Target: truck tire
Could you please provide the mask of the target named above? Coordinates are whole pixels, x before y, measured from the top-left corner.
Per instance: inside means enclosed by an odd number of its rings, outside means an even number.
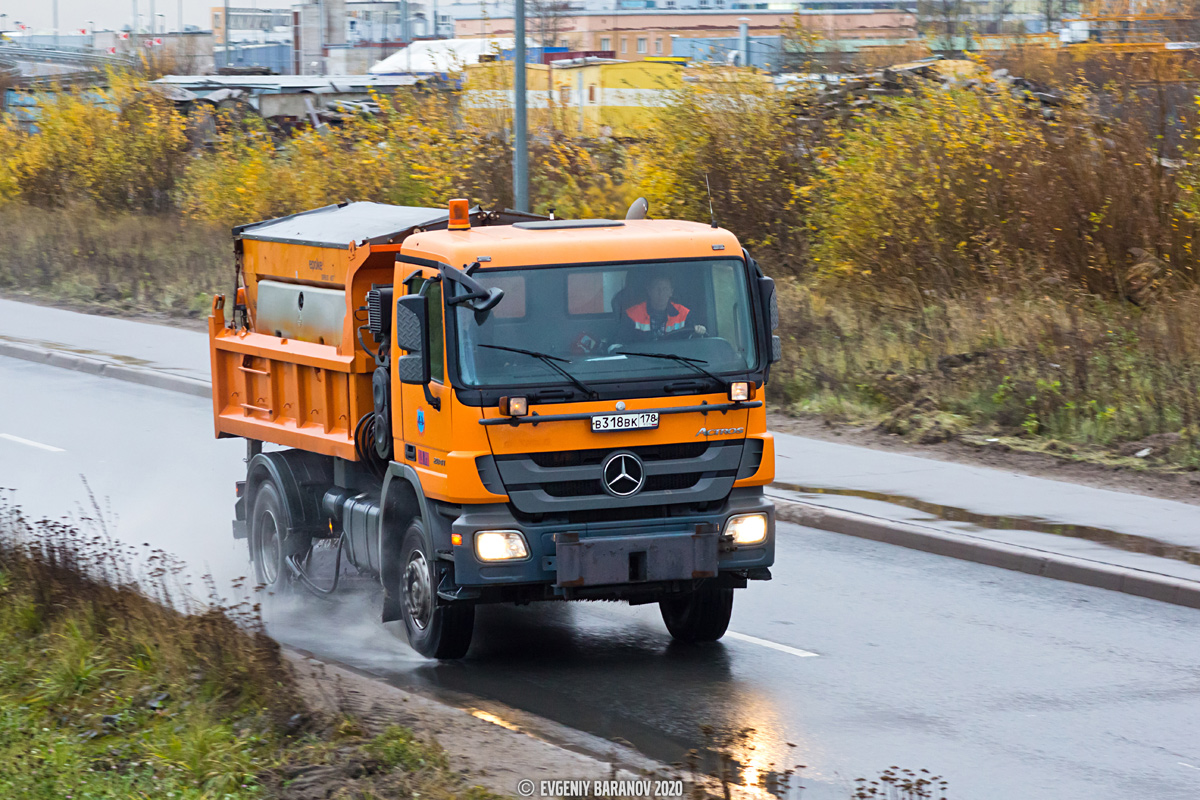
[[[255,494],[254,505],[249,520],[249,544],[258,584],[272,591],[289,591],[292,585],[291,574],[285,559],[290,555],[304,555],[311,545],[310,537],[287,536],[290,519],[281,492],[272,480],[266,479],[258,486]]]
[[[726,632],[732,614],[734,589],[703,587],[678,597],[660,601],[660,609],[665,625],[674,639],[683,642],[711,642],[719,640]]]
[[[474,605],[466,603],[440,604],[436,593],[439,579],[435,562],[430,556],[421,520],[414,519],[407,530],[401,547],[403,568],[400,584],[402,615],[410,646],[424,657],[439,659],[458,659],[465,655],[471,643],[475,612]]]

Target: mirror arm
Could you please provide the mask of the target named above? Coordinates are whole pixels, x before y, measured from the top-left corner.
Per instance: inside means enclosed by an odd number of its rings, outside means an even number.
[[[436,411],[441,411],[441,399],[433,395],[427,382],[423,386],[425,399],[430,406]]]

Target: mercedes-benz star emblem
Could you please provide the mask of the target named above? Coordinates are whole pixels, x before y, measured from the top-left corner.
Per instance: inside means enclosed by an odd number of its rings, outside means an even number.
[[[606,489],[611,495],[618,497],[626,497],[634,495],[641,490],[645,481],[645,472],[643,463],[636,455],[626,452],[621,452],[611,455],[603,466],[603,482]]]

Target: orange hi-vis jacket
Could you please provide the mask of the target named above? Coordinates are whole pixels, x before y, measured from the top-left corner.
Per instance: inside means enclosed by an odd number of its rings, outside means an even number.
[[[646,302],[643,302],[626,310],[626,314],[634,324],[637,330],[649,333],[652,329],[652,323]],[[686,306],[675,303],[668,304],[674,309],[674,314],[668,314],[662,333],[669,333],[681,329],[685,326],[689,310]]]

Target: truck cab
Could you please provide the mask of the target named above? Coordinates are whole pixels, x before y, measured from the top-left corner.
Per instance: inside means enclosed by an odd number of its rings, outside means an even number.
[[[762,495],[774,472],[773,441],[766,427],[763,391],[779,347],[774,286],[729,231],[694,222],[638,219],[614,220],[496,219],[455,200],[442,218],[354,246],[377,249],[340,277],[345,305],[341,336],[322,335],[317,324],[300,343],[252,309],[244,292],[231,325],[213,302],[214,408],[218,435],[240,435],[252,440],[247,480],[240,488],[235,534],[247,537],[260,582],[272,587],[314,584],[302,567],[316,539],[328,538],[355,567],[378,577],[384,592],[384,619],[402,619],[412,647],[430,658],[458,658],[467,652],[477,604],[582,599],[659,603],[667,629],[677,640],[712,641],[724,635],[736,589],[769,577],[774,558],[774,508]],[[270,258],[275,275],[251,274],[242,250],[239,281],[289,296],[318,289]],[[344,367],[345,389],[337,375],[300,375],[305,347],[325,348]],[[238,367],[285,374],[292,363],[297,376],[267,379],[272,397],[258,396]],[[261,363],[233,345],[254,336]],[[343,428],[329,425],[331,407],[346,409]],[[262,440],[291,448],[262,452]],[[343,437],[351,447],[330,446]]]

